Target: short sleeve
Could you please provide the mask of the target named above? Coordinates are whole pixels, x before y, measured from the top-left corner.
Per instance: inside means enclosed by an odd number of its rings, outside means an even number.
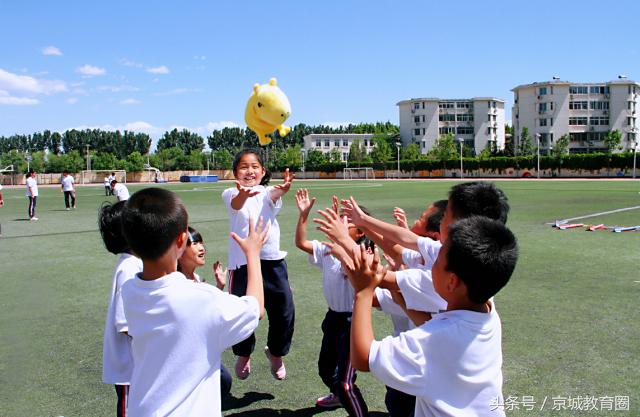
[[[406,306],[408,309],[432,313],[436,313],[446,310],[447,306],[447,302],[435,291],[432,280],[430,271],[426,271],[419,269],[408,269],[396,272],[396,280],[405,301]]]
[[[122,288],[119,288],[115,294],[114,303],[114,318],[115,316],[114,324],[118,333],[128,332],[128,325],[124,311],[123,303],[122,298]]]
[[[313,254],[310,254],[308,258],[310,264],[317,267],[322,268],[322,263],[324,255],[325,257],[329,252],[329,248],[324,244],[316,240],[312,240],[313,250]]]
[[[264,195],[265,195],[265,199],[264,203],[273,210],[275,216],[276,215],[277,215],[283,206],[283,202],[282,197],[279,198],[274,202],[271,197],[271,192],[273,191],[274,187],[267,187],[265,192]]]
[[[387,337],[381,341],[374,341],[370,347],[369,356],[369,367],[372,374],[386,385],[393,388],[411,395],[418,396],[422,393],[426,384],[427,368],[423,349],[421,345],[421,339],[427,338],[429,334],[418,329],[402,333],[396,337]],[[413,336],[420,335],[420,339]]]
[[[431,239],[427,237],[419,237],[417,242],[418,250],[424,260],[425,268],[431,269],[437,258],[439,253],[442,246],[441,242]]]
[[[375,295],[378,301],[381,310],[387,314],[397,316],[403,317],[407,317],[404,311],[401,306],[396,303],[393,299],[389,290],[380,288],[379,287],[375,289]]]
[[[410,268],[422,268],[424,263],[422,255],[418,252],[414,250],[404,248],[402,252],[402,258],[403,264]]]
[[[228,188],[224,190],[222,194],[222,198],[225,204],[228,209],[231,209],[231,200],[237,195],[238,191],[237,189],[232,188]]]
[[[219,345],[221,351],[236,344],[250,336],[258,326],[259,320],[259,304],[255,297],[249,296],[238,297],[221,291],[216,289],[219,293],[211,307],[216,309],[216,313],[219,318],[218,326],[216,328],[216,334],[212,335]]]

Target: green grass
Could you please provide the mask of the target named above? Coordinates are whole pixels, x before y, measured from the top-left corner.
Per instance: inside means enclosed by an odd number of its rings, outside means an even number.
[[[556,231],[544,223],[566,218],[640,205],[639,184],[629,181],[540,181],[499,181],[512,206],[508,224],[519,238],[521,257],[511,283],[495,298],[503,323],[504,396],[533,396],[539,409],[545,396],[549,398],[543,411],[515,410],[507,414],[515,416],[575,416],[576,411],[552,411],[552,396],[630,396],[630,412],[609,415],[640,415],[640,311],[637,307],[640,291],[638,232],[620,234],[603,231],[588,233],[581,230]],[[25,222],[27,201],[23,189],[4,189],[5,207],[1,209],[0,268],[0,338],[0,416],[109,416],[114,414],[114,388],[101,384],[102,333],[112,272],[116,259],[103,248],[96,224],[98,206],[106,199],[101,186],[79,188],[77,210],[66,212],[59,188],[41,188],[37,210],[38,222]],[[326,310],[319,271],[309,266],[304,255],[292,245],[297,212],[292,195],[296,187],[307,186],[319,200],[318,208],[328,205],[333,192],[342,197],[353,195],[377,216],[389,220],[393,206],[403,206],[411,220],[418,216],[428,202],[445,197],[454,181],[374,182],[317,181],[296,183],[279,216],[283,248],[289,252],[287,259],[297,312],[296,328],[291,352],[286,359],[288,377],[281,383],[270,376],[266,358],[258,350],[252,362],[253,372],[247,381],[234,380],[232,392],[236,399],[224,414],[305,416],[317,413],[313,401],[327,392],[317,375],[317,358],[321,337],[320,324]],[[220,195],[227,184],[172,184],[165,187],[177,191],[189,209],[190,223],[202,233],[208,250],[206,270],[200,271],[211,279],[210,266],[217,259],[226,260],[228,220]],[[384,386],[368,374],[361,373],[357,379],[372,412],[384,413]],[[640,225],[640,209],[583,220],[610,225]],[[375,313],[377,339],[387,335],[392,327],[386,317]],[[258,348],[266,341],[266,321],[258,330]],[[232,369],[234,357],[226,351],[223,362]],[[344,416],[344,409],[321,413],[325,416]],[[586,415],[608,415],[603,411],[592,411]],[[132,193],[144,186],[130,185]]]

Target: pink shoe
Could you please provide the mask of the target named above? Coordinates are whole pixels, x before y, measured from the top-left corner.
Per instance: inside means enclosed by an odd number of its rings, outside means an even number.
[[[273,356],[269,350],[268,345],[264,350],[265,354],[271,363],[271,372],[274,378],[278,380],[284,380],[286,376],[286,369],[283,362],[282,358]]]
[[[339,397],[332,393],[328,394],[328,395],[318,398],[316,402],[316,406],[323,408],[335,408],[340,407],[342,406]]]
[[[251,372],[250,360],[250,356],[239,356],[236,362],[235,367],[235,372],[238,379],[243,380],[247,379]]]

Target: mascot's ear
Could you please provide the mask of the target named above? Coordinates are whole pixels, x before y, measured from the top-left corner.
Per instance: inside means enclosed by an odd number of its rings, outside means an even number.
[[[277,82],[276,78],[271,78],[269,81],[269,85],[274,86],[278,85],[277,84]]]
[[[259,87],[260,86],[257,82],[256,85],[255,83],[253,87],[253,91],[256,95],[258,93]]]

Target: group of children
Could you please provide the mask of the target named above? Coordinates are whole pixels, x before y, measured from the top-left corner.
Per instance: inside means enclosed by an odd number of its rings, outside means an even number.
[[[303,188],[294,195],[299,214],[294,244],[309,256],[309,262],[321,269],[328,310],[322,323],[323,338],[318,361],[318,374],[330,392],[315,402],[320,407],[344,407],[350,416],[367,416],[369,408],[356,384],[356,370],[370,371],[388,387],[385,402],[391,416],[504,415],[500,409],[492,410],[489,405],[502,397],[501,328],[493,297],[508,281],[517,261],[517,241],[505,225],[509,206],[503,193],[491,183],[473,182],[454,185],[447,200],[437,201],[409,228],[403,209],[394,209],[395,225],[376,219],[352,198],[340,201],[334,196],[329,208],[317,211],[322,216],[313,220],[331,242],[307,240],[308,219],[316,200]],[[281,381],[287,377],[283,358],[289,352],[294,329],[295,311],[277,217],[294,177],[286,170],[283,183],[269,188],[269,174],[256,150],[241,151],[232,163],[236,184],[221,194],[230,218],[228,271],[214,263],[215,285],[206,285],[195,270],[206,263],[202,236],[188,224],[188,213],[177,195],[164,189],[149,188],[138,191],[127,200],[102,207],[99,218],[100,230],[107,250],[120,256],[115,270],[105,326],[103,358],[103,383],[116,385],[118,415],[220,416],[222,397],[231,389],[231,376],[221,363],[221,353],[231,346],[236,357],[235,375],[244,380],[251,374],[251,355],[255,348],[255,330],[266,309],[270,321],[265,351],[273,377]],[[370,309],[378,308],[391,316],[395,335],[375,341]],[[378,250],[382,248],[387,264],[383,267]]]

